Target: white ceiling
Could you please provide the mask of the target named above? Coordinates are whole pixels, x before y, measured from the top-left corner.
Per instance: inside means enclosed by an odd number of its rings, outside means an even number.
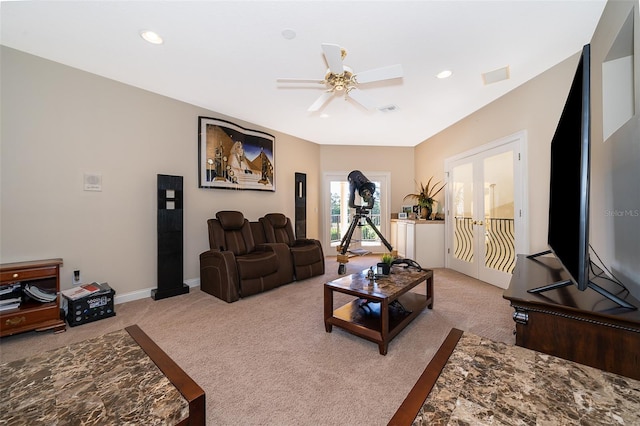
[[[604,8],[606,0],[537,1],[384,1],[149,1],[1,2],[1,44],[265,127],[321,144],[414,146],[570,56],[589,43]],[[315,84],[296,85],[276,83],[278,77],[322,79],[327,68],[320,43],[337,43],[349,51],[344,63],[357,72],[401,63],[405,77],[359,86],[381,106],[397,105],[397,112],[368,111],[352,101],[336,97],[314,114],[306,110],[321,95],[323,86]],[[481,74],[509,65],[511,79],[484,86]],[[150,45],[138,35],[143,28],[155,31],[165,39],[162,45]],[[440,81],[434,76],[443,69],[453,70],[452,77]],[[292,28],[297,36],[289,41],[281,33]]]

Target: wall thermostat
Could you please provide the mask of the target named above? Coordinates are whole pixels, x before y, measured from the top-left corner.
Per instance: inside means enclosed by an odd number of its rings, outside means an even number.
[[[85,173],[83,179],[84,187],[84,191],[102,191],[102,174],[89,174]]]

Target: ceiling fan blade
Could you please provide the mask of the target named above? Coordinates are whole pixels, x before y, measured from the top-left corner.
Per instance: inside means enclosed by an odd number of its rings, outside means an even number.
[[[368,110],[372,110],[377,107],[376,102],[362,91],[357,88],[353,88],[348,92],[348,96]]]
[[[324,84],[325,82],[324,80],[312,79],[291,78],[278,78],[276,81],[279,83],[313,83]]]
[[[324,93],[309,107],[307,111],[309,112],[313,112],[317,111],[333,96],[333,92],[328,91]]]
[[[333,44],[321,44],[327,63],[331,72],[335,74],[342,74],[344,70],[343,66],[341,48],[339,45]]]
[[[390,66],[374,69],[358,73],[354,76],[357,83],[365,83],[403,77],[403,70],[401,64]]]

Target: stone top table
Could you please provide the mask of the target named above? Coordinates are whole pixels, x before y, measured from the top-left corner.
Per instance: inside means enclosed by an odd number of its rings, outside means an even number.
[[[0,424],[23,425],[81,424],[85,425],[112,424],[179,425],[205,424],[205,394],[137,325],[128,328],[26,358],[0,365]]]
[[[333,326],[339,327],[353,334],[378,344],[380,354],[386,355],[389,342],[427,307],[433,309],[434,298],[433,285],[433,271],[394,266],[389,275],[368,279],[366,270],[359,273],[353,274],[325,283],[324,288],[324,313],[325,331],[331,332]],[[334,292],[354,296],[356,299],[334,310]],[[425,282],[423,293],[410,291]]]
[[[640,381],[600,370],[591,367],[524,348],[497,342],[453,329],[392,419],[389,425],[456,425],[460,424],[533,425],[549,424],[582,425],[640,424]]]

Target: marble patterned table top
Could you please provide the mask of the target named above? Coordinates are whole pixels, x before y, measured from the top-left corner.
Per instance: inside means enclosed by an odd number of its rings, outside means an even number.
[[[395,265],[392,269],[392,275],[388,276],[377,276],[372,280],[367,277],[367,270],[357,273],[348,275],[329,282],[324,285],[339,289],[351,290],[365,296],[370,296],[382,298],[394,298],[416,283],[424,281],[428,278],[433,276],[433,271],[429,270],[418,270],[414,268],[406,268]]]
[[[166,425],[175,424],[189,416],[189,404],[130,335],[125,330],[121,330],[24,359],[0,365],[0,424],[21,425],[51,425],[74,424],[91,425],[122,424]]]
[[[640,381],[628,378],[520,347],[499,343],[470,334],[464,333],[414,420],[414,425],[583,425],[640,425]]]

